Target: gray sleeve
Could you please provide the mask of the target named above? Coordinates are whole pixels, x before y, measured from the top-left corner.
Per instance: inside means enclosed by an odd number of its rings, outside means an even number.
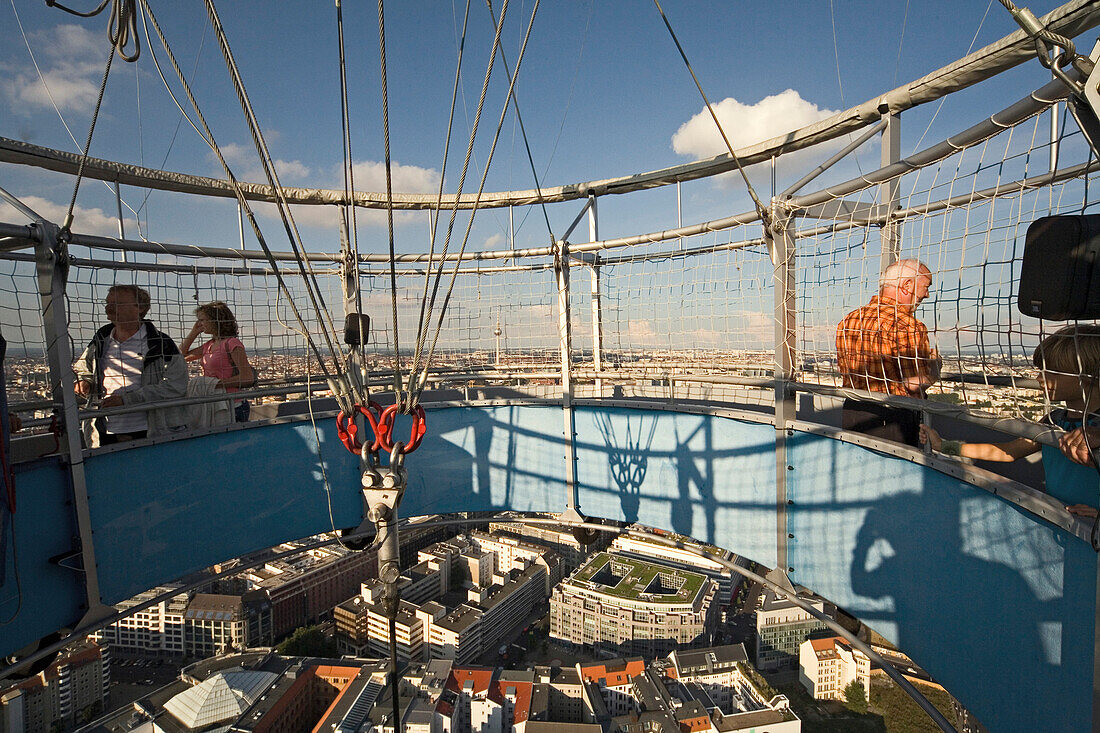
[[[78,379],[83,379],[95,383],[95,375],[92,368],[93,356],[93,351],[95,344],[94,339],[84,350],[73,365],[73,369]]]
[[[149,368],[160,370],[160,378],[155,380],[136,389],[119,393],[124,405],[142,404],[181,398],[186,396],[188,373],[184,358],[179,354],[165,357],[163,364],[155,363]]]

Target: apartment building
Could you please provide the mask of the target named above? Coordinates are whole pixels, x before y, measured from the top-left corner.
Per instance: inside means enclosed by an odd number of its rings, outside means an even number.
[[[242,650],[249,646],[248,631],[248,619],[241,596],[210,594],[196,594],[188,603],[184,611],[184,636],[185,652],[187,656],[201,658]]]
[[[270,617],[266,612],[266,598],[245,599],[250,595],[196,594],[189,598],[187,593],[179,593],[130,615],[92,634],[91,638],[100,643],[108,645],[121,655],[204,658],[271,642]],[[115,606],[118,610],[125,611],[175,589],[171,586],[159,586]]]
[[[805,640],[799,647],[799,680],[812,697],[820,699],[845,700],[845,687],[853,681],[859,682],[866,695],[870,688],[870,659],[840,636]]]
[[[362,584],[360,594],[336,606],[333,611],[338,649],[342,654],[361,657],[388,658],[390,654],[389,639],[389,621],[382,602],[383,584],[376,580],[369,580]],[[425,642],[424,621],[419,614],[417,605],[402,599],[399,603],[395,624],[398,658],[404,662],[423,661],[427,650]]]
[[[0,731],[7,733],[33,733],[55,729],[64,730],[90,720],[104,709],[110,686],[110,655],[107,649],[93,642],[84,642],[64,651],[43,671],[29,678],[7,686],[0,686]]]
[[[130,655],[181,657],[186,654],[184,617],[189,599],[186,593],[178,593],[129,615],[90,635],[97,643],[111,647],[118,654]],[[178,589],[180,586],[159,586],[116,605],[117,611],[124,612]]]
[[[615,554],[703,574],[716,584],[716,602],[723,607],[728,606],[743,578],[723,563],[730,563],[747,567],[748,561],[727,550],[691,540],[682,541],[683,547],[672,547],[659,543],[646,535],[627,533],[617,535],[609,547]]]
[[[607,653],[651,658],[667,653],[678,646],[710,644],[717,619],[718,606],[715,602],[715,583],[704,575],[604,552],[598,554],[555,588],[550,599],[550,634],[553,638]]]
[[[543,524],[530,524],[518,522],[489,522],[489,531],[495,535],[511,535],[554,550],[560,555],[563,566],[562,574],[567,574],[575,570],[585,562],[591,553],[603,550],[610,544],[615,530],[611,532],[598,532],[591,544],[582,544],[568,527]],[[504,515],[521,519],[521,514],[509,512]]]
[[[377,558],[374,552],[355,552],[338,545],[307,550],[299,555],[267,563],[261,567],[242,573],[251,589],[265,591],[270,602],[271,630],[275,638],[281,638],[299,627],[315,621],[325,615],[337,604],[356,593],[362,581],[377,575]],[[281,545],[272,549],[276,551],[290,550],[304,543],[294,542]]]
[[[756,613],[756,668],[766,671],[797,668],[799,657],[799,647],[806,639],[829,635],[825,623],[787,599],[778,597],[772,590],[766,590],[760,597]],[[800,598],[834,621],[836,617],[836,607],[821,598],[802,592]]]

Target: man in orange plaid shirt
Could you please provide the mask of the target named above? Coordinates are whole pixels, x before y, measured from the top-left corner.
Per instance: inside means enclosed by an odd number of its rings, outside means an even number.
[[[849,313],[838,325],[836,341],[839,368],[843,387],[895,395],[922,398],[927,388],[939,378],[941,363],[938,353],[930,345],[927,329],[912,313],[927,296],[932,281],[930,269],[914,258],[892,263],[882,274],[879,293],[868,304]],[[846,429],[915,446],[919,445],[920,414],[913,410],[849,398],[844,401],[842,425]]]

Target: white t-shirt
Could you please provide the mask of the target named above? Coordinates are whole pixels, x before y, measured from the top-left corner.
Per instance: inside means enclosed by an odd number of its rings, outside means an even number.
[[[102,359],[103,369],[103,383],[107,396],[140,388],[145,355],[148,350],[145,327],[143,323],[134,335],[124,341],[118,341],[113,330],[107,339]],[[148,430],[147,412],[136,412],[127,414],[108,416],[106,420],[106,431],[110,433],[128,433]]]

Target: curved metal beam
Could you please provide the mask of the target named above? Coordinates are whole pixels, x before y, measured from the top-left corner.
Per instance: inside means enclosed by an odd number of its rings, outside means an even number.
[[[992,44],[925,76],[802,129],[735,151],[742,166],[747,166],[840,137],[880,121],[884,117],[932,101],[975,84],[1036,57],[1031,40],[1021,29]],[[736,163],[727,153],[708,159],[643,173],[532,190],[483,193],[476,205],[481,209],[585,199],[591,195],[622,194],[716,175],[735,169]],[[229,198],[235,197],[234,189],[228,181],[152,169],[98,159],[88,159],[83,171],[84,176],[128,185]],[[0,161],[37,167],[76,175],[82,159],[79,155],[0,137]],[[1095,0],[1073,0],[1042,17],[1042,23],[1057,34],[1074,37],[1100,24],[1100,7]],[[343,190],[284,188],[288,204],[350,205],[379,209],[387,207],[387,195],[376,192],[355,192],[349,201]],[[471,194],[444,197],[440,203],[435,193],[411,194],[393,194],[394,209],[434,209],[438,204],[445,208],[472,209],[478,197]],[[276,201],[271,186],[246,183],[241,185],[248,200]]]

